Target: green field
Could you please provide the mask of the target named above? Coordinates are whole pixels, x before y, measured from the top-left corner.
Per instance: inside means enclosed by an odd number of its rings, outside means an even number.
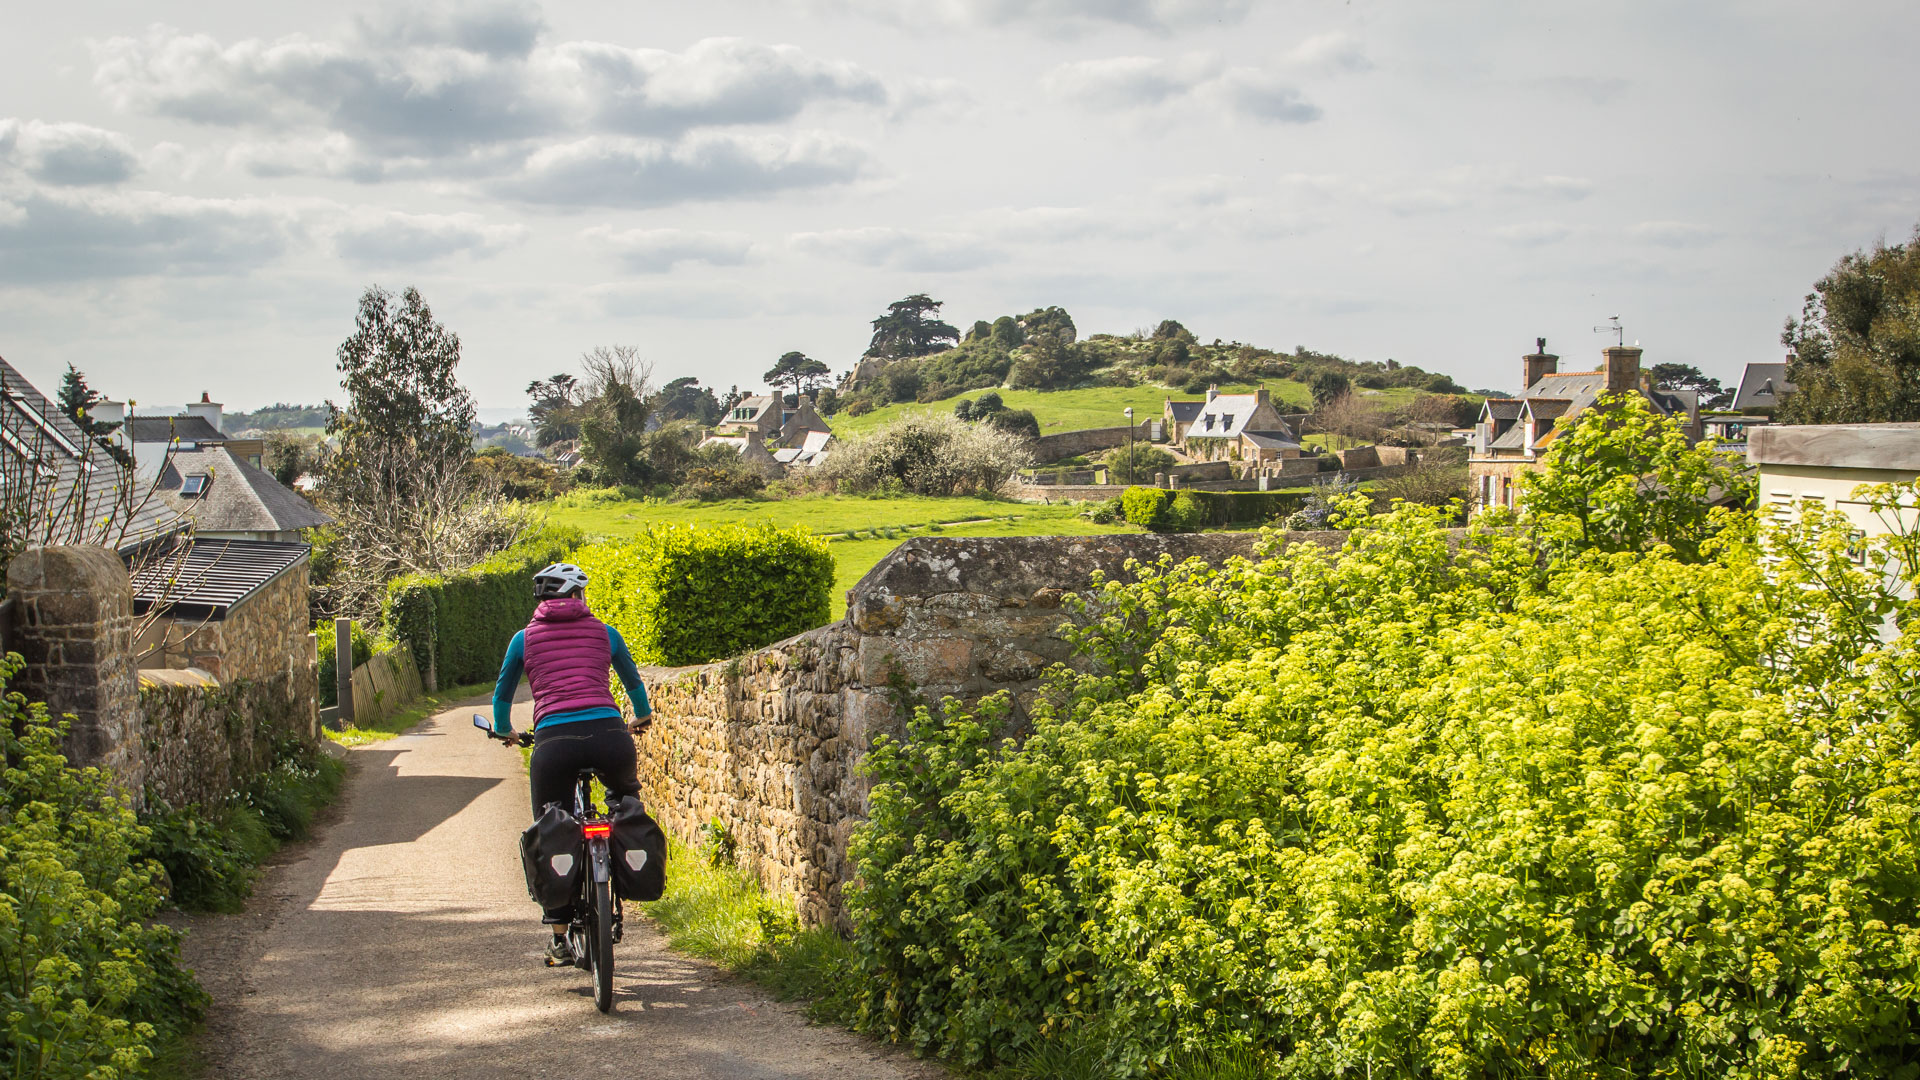
[[[1134,422],[1163,416],[1165,400],[1197,400],[1197,396],[1152,383],[1133,387],[1099,387],[1061,391],[997,390],[1007,408],[1031,410],[1038,421],[1043,435],[1092,428],[1121,426],[1127,423],[1123,410],[1130,406],[1135,410]],[[961,398],[978,398],[986,390],[974,390],[929,404],[893,404],[854,418],[841,411],[828,419],[836,434],[843,436],[871,431],[909,412],[950,412]],[[1304,382],[1270,379],[1263,383],[1221,384],[1222,393],[1251,393],[1257,385],[1266,385],[1281,411],[1304,411],[1310,408],[1311,395]],[[1403,387],[1377,391],[1358,390],[1368,401],[1397,405],[1418,396],[1421,392]]]
[[[976,497],[942,498],[919,496],[872,498],[833,495],[762,501],[736,500],[700,504],[568,497],[545,507],[554,523],[577,526],[593,537],[618,537],[656,525],[713,525],[731,523],[768,523],[782,527],[800,526],[828,539],[836,561],[833,618],[845,614],[845,592],[901,542],[913,536],[991,536],[1076,535],[1140,531],[1129,525],[1098,526],[1080,516],[1087,505],[1042,505]]]

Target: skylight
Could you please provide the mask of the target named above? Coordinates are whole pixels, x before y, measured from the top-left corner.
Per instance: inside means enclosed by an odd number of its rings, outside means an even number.
[[[205,494],[211,477],[205,473],[198,473],[183,477],[181,489],[181,495],[188,497],[198,497]]]

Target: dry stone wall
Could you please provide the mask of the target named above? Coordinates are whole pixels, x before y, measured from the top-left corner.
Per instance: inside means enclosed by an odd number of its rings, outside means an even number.
[[[1002,689],[1013,693],[1017,720],[1032,705],[1047,667],[1076,659],[1058,632],[1071,616],[1066,594],[1088,588],[1094,571],[1124,578],[1129,560],[1201,558],[1216,564],[1252,553],[1259,536],[1249,533],[1001,538],[915,538],[902,545],[849,592],[848,618],[732,661],[695,667],[643,670],[657,719],[638,740],[643,796],[666,828],[691,844],[710,821],[729,831],[745,864],[771,892],[793,900],[810,924],[845,924],[842,891],[853,876],[846,846],[854,826],[867,815],[867,785],[856,768],[876,735],[903,731],[901,686],[932,702],[950,696],[971,700]],[[1337,543],[1341,533],[1288,534],[1288,540]]]

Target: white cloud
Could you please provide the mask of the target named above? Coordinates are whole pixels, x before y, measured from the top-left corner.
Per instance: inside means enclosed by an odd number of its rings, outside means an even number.
[[[1343,32],[1332,32],[1307,38],[1285,55],[1288,66],[1300,69],[1329,72],[1358,72],[1371,70],[1374,65],[1357,39]]]
[[[1106,24],[1126,25],[1157,32],[1202,25],[1238,23],[1252,7],[1252,0],[819,0],[816,6],[848,11],[899,24],[994,27],[1028,23],[1050,29],[1075,30]]]
[[[87,186],[116,184],[132,177],[140,168],[140,160],[127,139],[115,132],[79,123],[48,123],[37,120],[0,119],[0,169],[10,166],[43,183],[61,186]]]
[[[1524,247],[1539,247],[1558,243],[1570,236],[1573,231],[1569,226],[1555,222],[1526,222],[1496,228],[1493,233],[1497,238],[1514,245]]]
[[[700,138],[714,128],[785,123],[814,105],[839,104],[883,110],[895,99],[879,76],[850,62],[818,58],[790,45],[765,45],[734,38],[706,38],[679,52],[582,41],[543,46],[538,11],[505,6],[460,14],[415,14],[359,23],[354,40],[328,41],[299,36],[223,44],[211,37],[156,26],[143,38],[119,37],[94,44],[96,87],[123,110],[264,134],[229,149],[230,162],[257,176],[314,175],[362,182],[436,176],[470,179],[507,176],[526,166],[524,191],[550,184],[556,161],[577,160],[583,145],[608,158],[601,136],[643,136],[668,149],[652,156],[668,163],[711,156],[715,143]],[[916,102],[932,94],[927,86],[910,91]],[[813,159],[788,165],[819,166]]]
[[[334,252],[348,261],[365,266],[389,266],[422,263],[458,254],[488,256],[524,240],[528,231],[519,225],[490,225],[474,214],[435,215],[394,212],[364,211],[351,214],[328,230]]]
[[[1647,221],[1630,226],[1628,234],[1639,240],[1662,247],[1681,248],[1704,246],[1717,240],[1721,234],[1719,230],[1707,225],[1677,221]]]
[[[285,251],[298,232],[296,217],[288,208],[259,200],[201,199],[151,193],[37,191],[0,200],[0,281],[31,284],[158,274],[178,275],[229,274],[267,263]]]
[[[1535,176],[1517,176],[1497,183],[1500,190],[1510,193],[1574,201],[1585,199],[1592,193],[1594,184],[1586,178],[1552,174]]]
[[[581,235],[592,243],[616,253],[630,269],[638,273],[655,274],[668,272],[678,265],[691,262],[730,266],[746,263],[753,245],[747,234],[731,232],[707,232],[676,229],[640,229],[618,230],[605,226],[596,226],[583,231]]]
[[[883,227],[860,228],[795,234],[790,239],[794,247],[804,253],[872,267],[914,272],[949,272],[975,269],[1001,261],[1005,254],[993,245],[972,234],[944,232],[922,232]]]
[[[1206,101],[1240,116],[1267,122],[1304,123],[1319,119],[1322,111],[1274,71],[1245,67],[1225,67],[1218,58],[1204,54],[1187,54],[1172,58],[1133,56],[1071,62],[1055,67],[1042,81],[1046,90],[1058,98],[1094,110],[1115,112],[1152,109],[1192,100]]]
[[[518,175],[490,183],[493,193],[526,202],[562,206],[651,207],[683,202],[729,200],[848,183],[870,169],[871,157],[860,146],[832,134],[812,133],[792,138],[711,133],[669,142],[596,136],[534,152]]]

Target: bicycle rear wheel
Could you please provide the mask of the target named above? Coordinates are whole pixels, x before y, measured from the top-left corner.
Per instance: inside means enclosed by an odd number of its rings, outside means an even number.
[[[592,940],[591,947],[595,1004],[599,1011],[606,1013],[610,1011],[613,999],[613,970],[612,919],[613,903],[609,881],[601,881],[592,884],[594,912],[588,930]]]

